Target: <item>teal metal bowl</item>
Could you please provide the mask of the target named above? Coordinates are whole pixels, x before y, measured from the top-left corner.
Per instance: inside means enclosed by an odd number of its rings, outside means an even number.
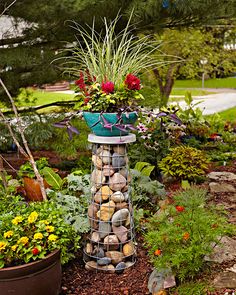
[[[103,121],[101,117],[101,113],[83,112],[83,116],[88,126],[92,131],[95,135],[100,136],[110,137],[113,136],[122,136],[130,134],[129,130],[127,130],[127,132],[119,130],[119,129],[114,126],[110,129],[105,128],[103,125],[104,125]],[[132,125],[136,122],[137,118],[137,113],[135,112],[131,112],[129,113],[123,113],[122,115],[122,119],[121,124],[132,124]],[[105,119],[107,121],[112,124],[115,124],[117,121],[117,113],[103,113],[102,115]]]

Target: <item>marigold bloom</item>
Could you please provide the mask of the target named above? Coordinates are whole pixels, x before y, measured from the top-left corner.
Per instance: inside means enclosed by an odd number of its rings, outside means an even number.
[[[135,75],[129,74],[126,77],[125,81],[125,85],[126,85],[128,89],[133,90],[140,90],[141,86],[140,82],[140,78],[139,80]]]
[[[11,250],[13,251],[17,251],[16,250],[18,246],[19,245],[13,245],[12,247],[11,245]]]
[[[28,220],[29,223],[33,223],[37,220],[38,216],[38,213],[35,211],[34,211],[29,215]]]
[[[52,234],[50,234],[48,238],[48,240],[54,242],[52,241],[56,241],[58,237],[56,235]]]
[[[107,94],[115,92],[114,91],[114,83],[110,81],[106,81],[108,82],[102,82],[101,87],[102,91],[103,91]]]
[[[162,253],[163,252],[159,249],[157,249],[156,251],[155,249],[154,255],[156,256],[160,256]]]
[[[188,240],[190,238],[190,234],[187,232],[186,231],[183,235],[183,239],[186,240]]]
[[[0,251],[5,249],[7,245],[7,243],[3,241],[0,241]]]
[[[40,252],[38,248],[33,248],[32,250],[32,254],[35,255],[39,254],[39,252]]]
[[[50,233],[53,232],[54,232],[54,226],[46,226],[46,231]]]
[[[29,239],[28,237],[21,237],[18,241],[17,243],[20,244],[26,245],[28,243]]]
[[[45,220],[40,220],[39,223],[44,223],[45,225],[49,225],[49,221]]]
[[[4,235],[5,238],[9,238],[13,236],[13,231],[10,230],[10,231],[5,232]]]
[[[12,222],[14,225],[18,225],[19,222],[20,224],[23,220],[23,217],[21,216],[16,216],[12,221]]]
[[[39,239],[39,240],[43,239],[43,234],[41,233],[36,233],[34,234],[34,238],[35,240]]]
[[[175,207],[178,212],[182,212],[186,209],[182,206],[177,206]]]

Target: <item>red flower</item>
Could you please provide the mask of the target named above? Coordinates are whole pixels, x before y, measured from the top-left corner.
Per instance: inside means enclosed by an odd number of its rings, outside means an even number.
[[[33,256],[34,255],[38,255],[40,251],[39,250],[38,248],[33,248],[32,251]]]
[[[84,104],[86,105],[90,100],[90,98],[88,97],[84,99]]]
[[[125,82],[124,82],[128,89],[133,90],[140,90],[141,86],[140,83],[140,79],[138,79],[135,75],[129,74],[126,77]]]
[[[107,94],[115,92],[114,91],[114,83],[110,81],[106,81],[108,82],[102,82],[101,88],[102,90],[103,91]]]
[[[162,253],[163,252],[159,249],[157,249],[156,251],[155,249],[154,255],[156,256],[160,256]]]
[[[82,72],[80,72],[80,78],[79,79],[75,81],[75,83],[80,89],[84,91],[86,89],[86,85],[84,81],[84,76]]]
[[[175,207],[178,212],[182,212],[186,209],[182,206],[177,206]]]
[[[183,236],[184,241],[185,240],[188,240],[190,238],[190,234],[187,232],[185,232]]]

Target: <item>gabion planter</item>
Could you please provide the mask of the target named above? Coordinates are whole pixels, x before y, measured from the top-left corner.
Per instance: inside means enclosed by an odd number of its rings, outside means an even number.
[[[92,270],[102,271],[110,273],[121,273],[127,268],[133,265],[136,260],[134,225],[133,212],[130,194],[130,182],[131,178],[129,172],[127,152],[127,144],[135,141],[135,135],[131,135],[119,137],[101,137],[94,135],[89,135],[89,140],[92,144],[92,162],[91,175],[92,193],[91,202],[88,209],[88,215],[91,227],[91,230],[84,248],[84,255],[85,269]]]

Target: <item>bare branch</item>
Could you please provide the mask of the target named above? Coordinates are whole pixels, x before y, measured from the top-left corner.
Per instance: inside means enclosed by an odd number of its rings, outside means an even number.
[[[24,129],[22,125],[22,122],[18,114],[18,112],[16,106],[12,97],[4,83],[0,77],[0,83],[3,88],[5,91],[12,105],[12,108],[14,112],[18,125],[20,135],[22,139],[23,145],[25,149],[25,152],[24,150],[15,136],[10,124],[6,119],[4,115],[0,109],[0,114],[4,121],[15,143],[19,149],[19,151],[25,155],[29,160],[31,164],[34,171],[36,177],[39,183],[41,192],[44,200],[46,201],[47,199],[44,183],[42,178],[38,170],[34,159],[24,134]]]
[[[17,0],[13,0],[15,1],[12,1],[9,5],[5,7],[3,11],[0,15],[0,17],[13,5],[14,5]]]

